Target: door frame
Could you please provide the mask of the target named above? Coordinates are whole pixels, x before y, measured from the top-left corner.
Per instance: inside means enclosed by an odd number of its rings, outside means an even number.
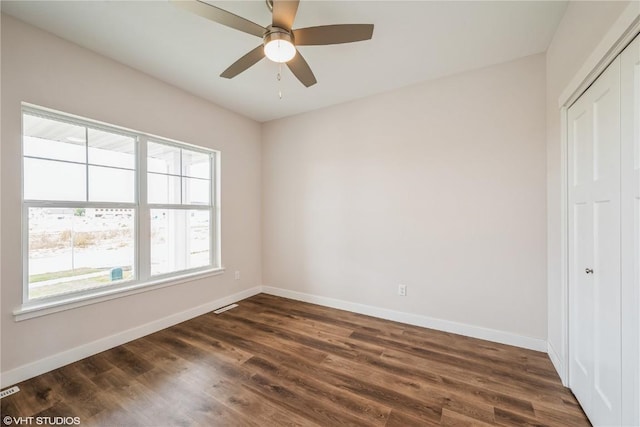
[[[562,347],[559,354],[549,345],[548,352],[557,370],[564,386],[569,386],[569,252],[569,244],[568,240],[569,224],[568,214],[569,210],[568,152],[568,108],[575,102],[609,65],[640,32],[640,1],[631,1],[611,28],[599,43],[558,99],[558,104],[560,113],[561,145],[561,168],[560,172],[561,186],[560,236],[561,242],[560,252],[561,292],[561,327]],[[631,415],[640,419],[640,414]],[[634,380],[640,382],[640,378]],[[634,338],[640,340],[640,337]]]

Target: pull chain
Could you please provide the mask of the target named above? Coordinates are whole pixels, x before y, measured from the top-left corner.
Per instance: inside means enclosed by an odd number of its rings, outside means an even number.
[[[277,75],[278,87],[278,93],[279,99],[282,99],[283,95],[282,97],[281,81],[282,63],[279,63],[278,66],[279,66]]]

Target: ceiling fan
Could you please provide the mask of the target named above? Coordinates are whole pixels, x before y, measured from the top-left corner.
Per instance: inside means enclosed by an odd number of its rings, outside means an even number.
[[[343,24],[319,26],[297,29],[292,28],[300,0],[266,0],[268,6],[272,13],[272,25],[264,27],[246,19],[202,1],[196,0],[169,0],[176,6],[218,23],[243,32],[262,38],[263,43],[246,54],[226,69],[220,76],[231,79],[251,67],[266,56],[274,62],[285,63],[302,84],[308,87],[318,83],[310,67],[296,47],[308,45],[326,45],[355,42],[372,39],[374,25],[370,24]]]

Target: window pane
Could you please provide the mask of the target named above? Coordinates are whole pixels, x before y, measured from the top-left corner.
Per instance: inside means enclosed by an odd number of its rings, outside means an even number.
[[[211,231],[209,217],[209,210],[190,210],[151,209],[151,275],[157,275],[199,267],[211,265],[210,243]]]
[[[90,164],[109,166],[131,169],[135,169],[135,138],[94,129],[88,129],[88,159]]]
[[[50,208],[29,208],[28,216],[29,266],[29,299],[43,298],[121,283],[134,279],[134,231],[135,211],[130,209]]]
[[[148,142],[147,149],[147,167],[149,172],[154,172],[166,174],[180,175],[180,149],[175,147],[163,144],[151,142]]]
[[[130,170],[116,169],[105,167],[89,166],[89,200],[99,202],[112,202],[133,203],[135,200],[135,172]]]
[[[180,177],[153,173],[149,173],[147,179],[148,197],[148,203],[155,204],[180,204],[181,195],[180,186]]]
[[[185,204],[208,205],[210,200],[210,181],[196,178],[183,178],[184,187],[183,196],[183,203]]]
[[[195,210],[187,212],[189,216],[188,234],[189,232],[188,249],[188,258],[189,268],[193,268],[211,265],[210,242],[211,235],[210,226],[210,211]]]
[[[63,162],[26,158],[24,160],[24,200],[31,200],[77,201],[86,201],[86,169],[85,165],[81,165]]]
[[[186,150],[182,150],[182,175],[192,177],[210,179],[210,157],[208,154]]]
[[[27,114],[23,114],[23,133],[24,155],[29,156],[71,161],[78,162],[86,162],[85,132],[84,127],[35,116]]]

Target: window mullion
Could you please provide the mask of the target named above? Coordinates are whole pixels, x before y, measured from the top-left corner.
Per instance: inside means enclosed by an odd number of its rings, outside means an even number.
[[[189,204],[184,205],[172,204],[149,204],[149,209],[160,209],[183,210],[210,210],[212,206],[208,205],[187,205]]]
[[[179,170],[180,178],[180,204],[184,204],[184,193],[183,195],[184,189],[183,166],[183,151],[181,148],[179,152],[180,154],[180,172]]]
[[[23,258],[22,262],[23,268],[23,302],[27,302],[29,299],[29,248],[29,230],[28,226],[29,222],[28,217],[29,208],[23,203],[22,210],[22,225],[23,223],[22,234],[23,243],[22,247],[23,251],[22,254]]]
[[[135,203],[122,203],[98,202],[66,201],[52,201],[28,200],[24,202],[24,206],[29,207],[69,208],[90,208],[113,209],[135,209],[138,205]]]
[[[88,203],[89,199],[89,171],[88,146],[89,142],[88,129],[89,128],[85,127],[85,180],[86,200]]]
[[[216,173],[218,169],[217,164],[217,156],[214,154],[209,154],[209,178],[210,216],[210,263],[216,267],[220,267],[219,252],[219,243],[218,216],[217,212],[218,206],[217,197],[218,197]]]
[[[147,281],[151,275],[151,239],[150,210],[148,202],[147,167],[147,145],[148,139],[144,136],[140,136],[138,146],[138,171],[137,175],[138,179],[138,198],[139,206],[137,220],[138,235],[137,244],[137,254],[139,278],[140,281]]]

